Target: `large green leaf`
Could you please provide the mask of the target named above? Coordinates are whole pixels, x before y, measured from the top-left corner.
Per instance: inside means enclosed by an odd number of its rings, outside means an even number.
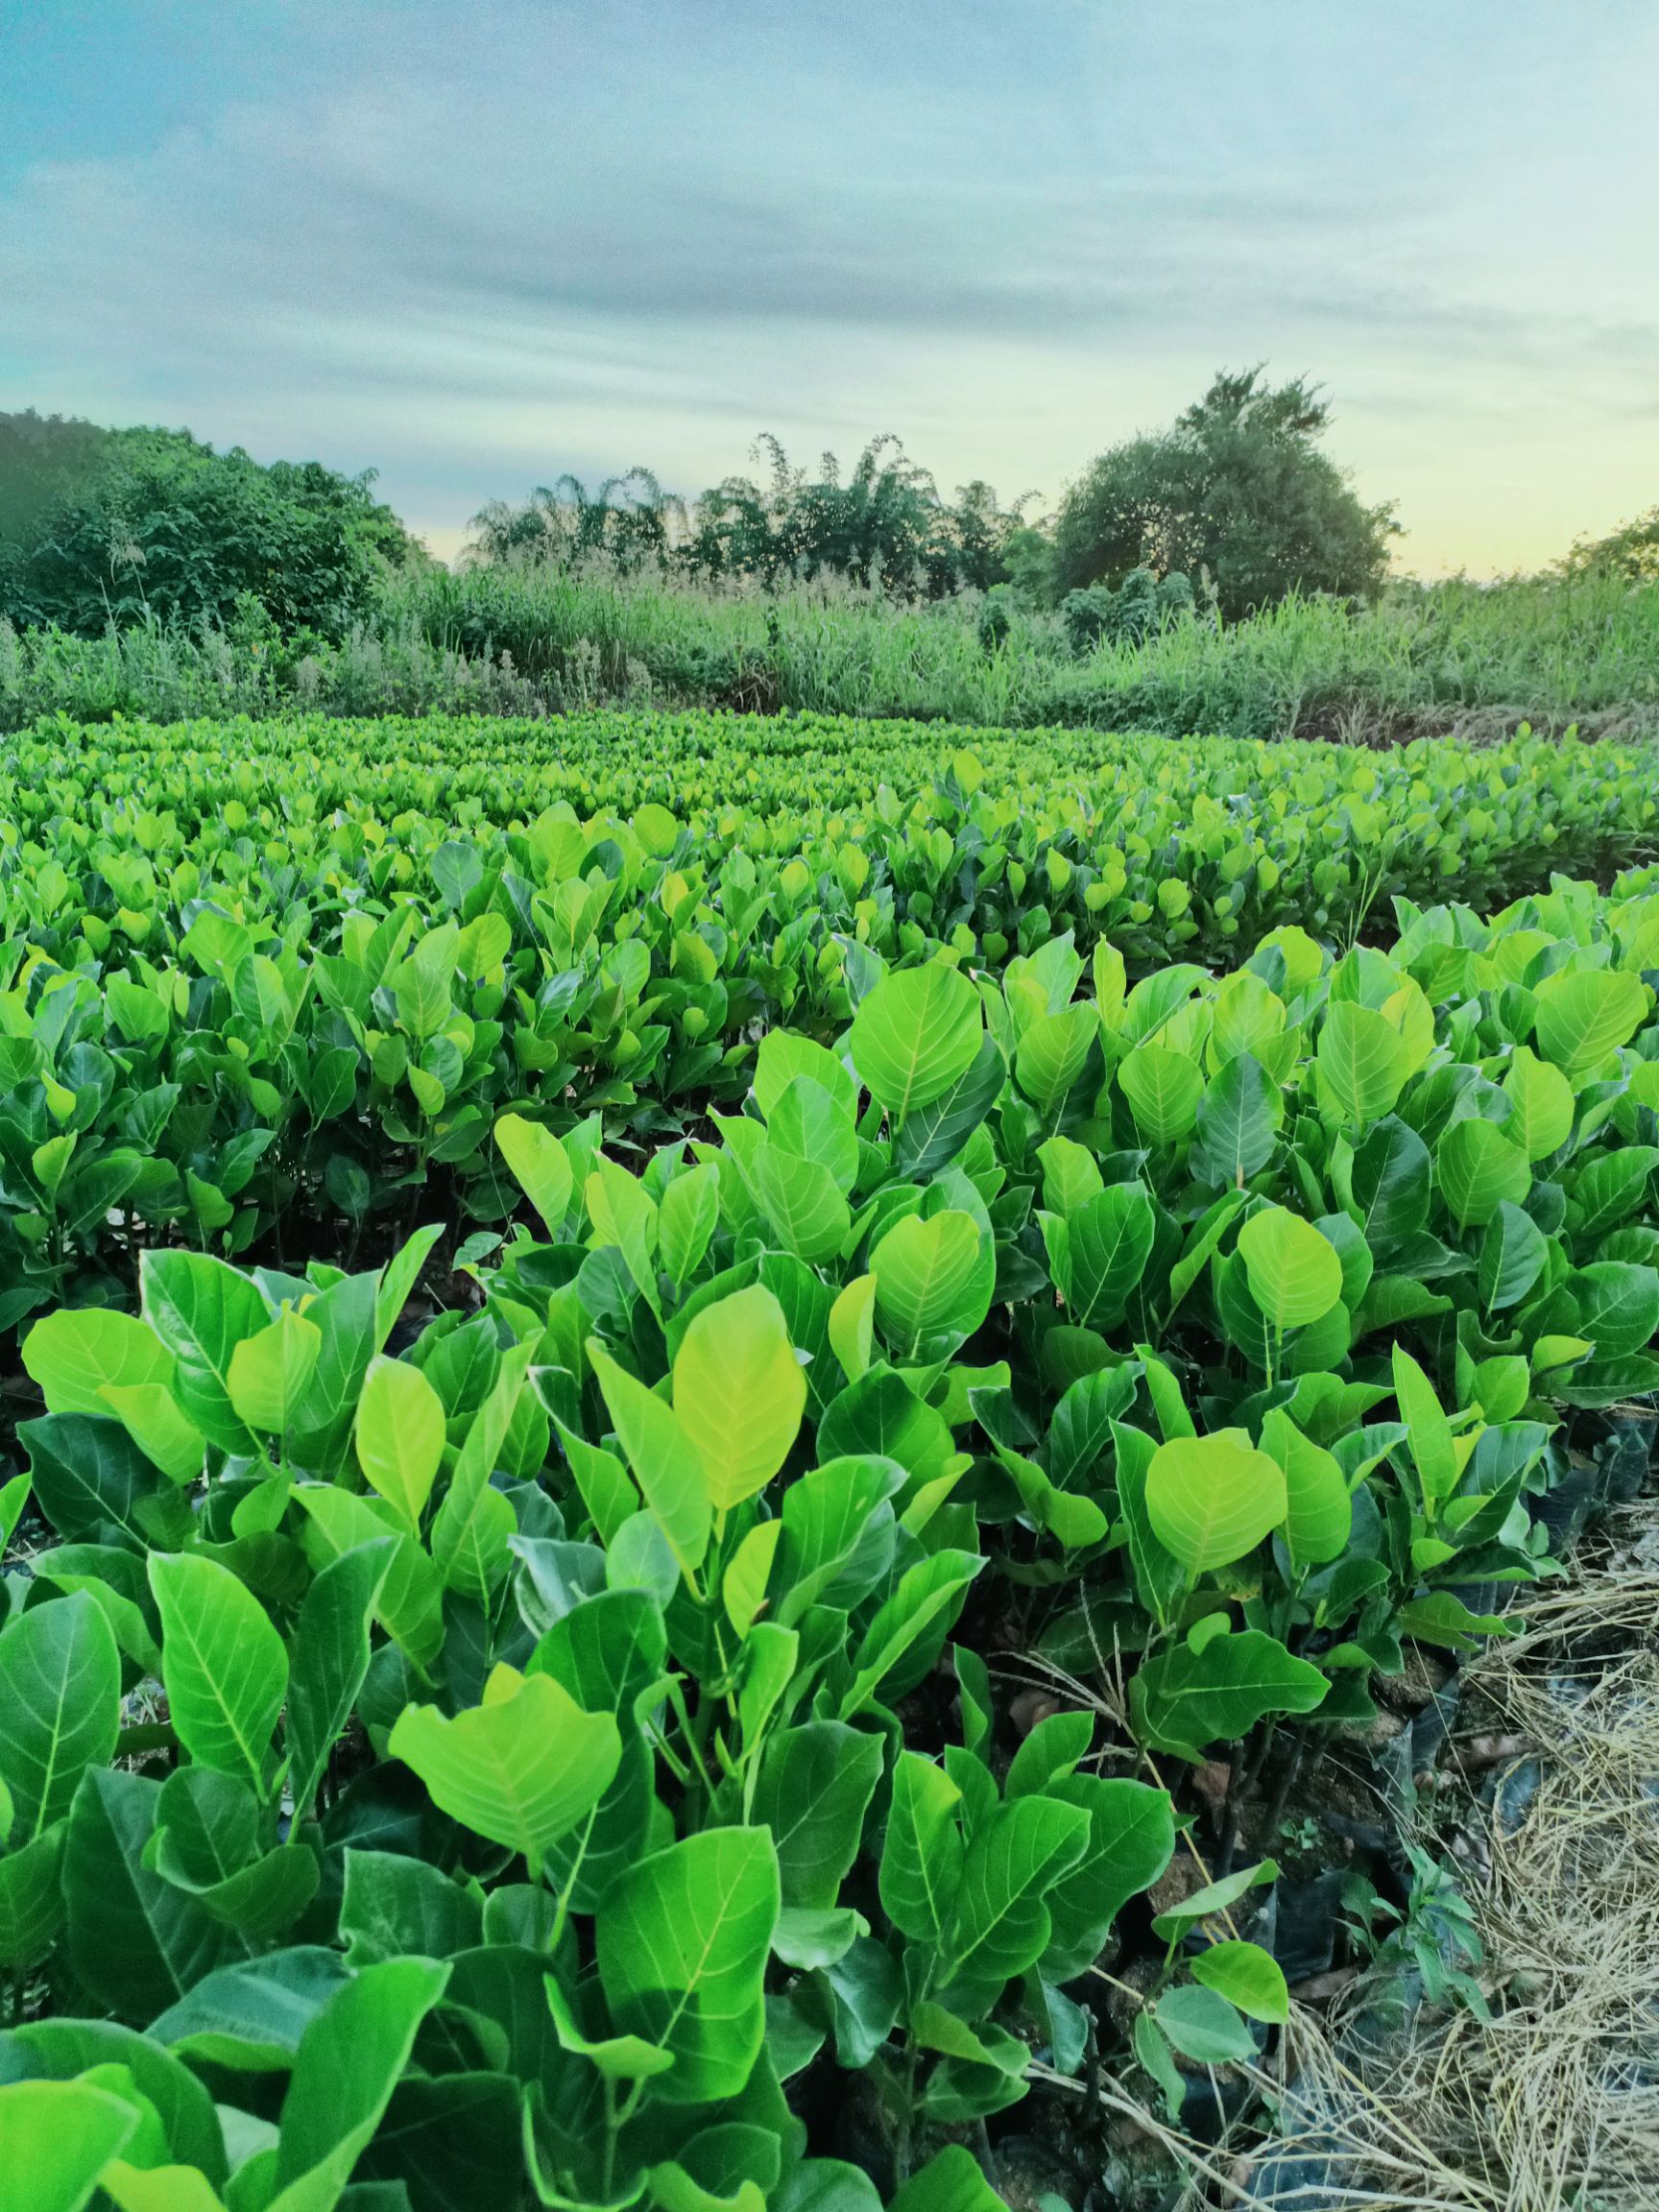
[[[104,2166],[123,2149],[141,2125],[138,2108],[108,2089],[80,2081],[28,2080],[0,2083],[0,2212],[80,2212],[89,2200]]]
[[[759,2054],[765,2031],[763,1986],[767,1958],[781,1905],[778,1862],[769,1833],[754,1827],[706,1830],[642,1861],[617,1880],[595,1917],[598,1972],[613,2028],[671,2052],[676,2063],[656,2081],[654,2094],[666,2104],[697,2105],[740,2093]]]
[[[673,1413],[703,1463],[709,1499],[721,1516],[761,1489],[781,1469],[797,1436],[805,1406],[806,1384],[778,1299],[765,1286],[755,1285],[701,1308],[686,1329],[673,1361]]]
[[[1392,1113],[1411,1068],[1403,1036],[1383,1015],[1358,1002],[1345,999],[1331,1004],[1321,1026],[1316,1056],[1321,1094],[1342,1120],[1354,1125],[1364,1125]]]
[[[332,1997],[303,2033],[281,2113],[274,2178],[276,2191],[265,2212],[334,2212],[357,2160],[373,2137],[411,2056],[420,2025],[442,1995],[450,1973],[448,1965],[411,1957],[366,1967]]]
[[[229,1384],[230,1364],[237,1345],[265,1328],[272,1314],[254,1281],[221,1261],[197,1251],[146,1249],[139,1260],[143,1317],[177,1360],[172,1384],[183,1412],[210,1442],[228,1452],[248,1454],[254,1450],[251,1433],[232,1405]]]
[[[28,1609],[0,1632],[0,1783],[11,1803],[10,1846],[14,1850],[33,1841],[67,1813],[83,1773],[91,1766],[103,1766],[114,1753],[121,1718],[121,1667],[117,1647],[104,1612],[89,1595],[82,1593]]]
[[[817,1719],[777,1732],[769,1739],[760,1764],[751,1818],[771,1830],[777,1853],[782,1903],[791,1908],[828,1908],[833,1905],[858,1853],[865,1816],[883,1770],[882,1739],[833,1720]]]
[[[1082,1808],[1044,1795],[1017,1798],[999,1808],[977,1828],[969,1841],[945,1948],[949,1980],[992,1996],[1002,1984],[1031,1967],[1046,1948],[1053,1930],[1046,1897],[1057,1882],[1082,1861],[1090,1845],[1091,1818]]]
[[[230,1570],[202,1555],[155,1555],[149,1560],[149,1579],[161,1619],[163,1675],[173,1724],[193,1761],[243,1779],[260,1795],[267,1790],[272,1737],[287,1693],[290,1670],[282,1641],[259,1602]]]
[[[1244,1556],[1286,1518],[1286,1478],[1272,1456],[1252,1447],[1245,1431],[1229,1430],[1201,1437],[1176,1437],[1156,1448],[1145,1477],[1145,1507],[1158,1542],[1193,1574],[1227,1565]]]
[[[968,1213],[945,1209],[925,1219],[913,1214],[901,1220],[878,1240],[870,1257],[870,1267],[876,1278],[876,1313],[889,1340],[903,1358],[916,1358],[941,1334],[963,1339],[986,1318],[993,1286],[994,1268],[990,1253],[982,1250],[979,1227]]]
[[[574,1193],[574,1177],[569,1159],[557,1136],[540,1124],[512,1112],[499,1117],[494,1127],[495,1142],[512,1173],[541,1218],[549,1237],[557,1239]]]
[[[1139,1668],[1131,1682],[1131,1705],[1136,1733],[1146,1747],[1199,1761],[1209,1744],[1239,1739],[1264,1716],[1302,1713],[1317,1708],[1330,1687],[1320,1670],[1290,1653],[1278,1640],[1259,1629],[1213,1635],[1196,1650],[1185,1642]]]
[[[912,1940],[941,1953],[952,1918],[964,1866],[965,1845],[958,1815],[962,1791],[941,1766],[917,1752],[902,1750],[895,1767],[891,1799],[879,1870],[880,1902],[895,1928]]]
[[[1251,1297],[1272,1328],[1281,1332],[1309,1326],[1324,1317],[1342,1299],[1343,1276],[1340,1256],[1319,1228],[1277,1205],[1251,1215],[1238,1234],[1238,1250],[1244,1262]]]
[[[134,2024],[150,2020],[221,1961],[229,1938],[199,1901],[149,1869],[144,1857],[156,1826],[161,1785],[125,1770],[90,1768],[84,1777],[70,1812],[63,1864],[69,1959],[78,1982],[97,2005]]]
[[[370,1367],[358,1405],[353,1431],[358,1461],[370,1485],[397,1510],[410,1532],[417,1530],[437,1476],[446,1439],[443,1403],[421,1369],[405,1361],[376,1357]]]
[[[468,1828],[525,1857],[535,1875],[548,1852],[594,1810],[616,1772],[622,1749],[616,1720],[610,1713],[587,1714],[556,1680],[546,1673],[524,1676],[503,1663],[491,1675],[482,1704],[447,1718],[433,1706],[408,1706],[392,1730],[387,1750],[418,1772],[439,1806]]]
[[[1561,1068],[1575,1083],[1601,1071],[1615,1050],[1631,1040],[1648,1013],[1650,995],[1640,977],[1623,971],[1599,970],[1584,972],[1559,972],[1545,978],[1537,988],[1537,1041],[1544,1058]]]
[[[41,1389],[49,1412],[105,1413],[109,1409],[101,1393],[105,1385],[128,1386],[167,1383],[174,1368],[173,1357],[146,1322],[106,1308],[90,1307],[50,1312],[31,1328],[22,1344],[23,1366]]]
[[[858,1002],[848,1042],[854,1068],[877,1102],[897,1120],[943,1096],[967,1073],[978,1052],[984,1023],[979,998],[970,980],[952,966],[938,961],[887,974]]]
[[[390,1536],[352,1549],[327,1564],[314,1578],[302,1603],[296,1632],[292,1681],[287,1709],[287,1742],[290,1757],[288,1787],[292,1803],[302,1815],[310,1806],[338,1740],[343,1736],[370,1666],[370,1624],[397,1554],[399,1539]]]

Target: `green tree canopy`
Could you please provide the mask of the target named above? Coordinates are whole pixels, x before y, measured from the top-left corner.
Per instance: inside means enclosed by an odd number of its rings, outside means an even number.
[[[1383,582],[1388,538],[1398,530],[1390,507],[1365,508],[1338,469],[1316,446],[1329,421],[1329,405],[1303,378],[1270,387],[1260,369],[1217,375],[1203,397],[1165,432],[1135,438],[1103,453],[1064,498],[1056,524],[1051,575],[1057,594],[1104,581],[1117,586],[1132,570],[1209,572],[1223,615],[1234,619],[1298,590],[1373,599]]]
[[[372,495],[373,472],[349,478],[315,462],[259,465],[239,446],[221,453],[183,431],[113,429],[29,413],[0,417],[0,614],[20,625],[52,623],[84,635],[144,618],[225,625],[255,597],[278,630],[338,636],[368,604],[377,562],[406,560],[417,548],[397,516]]]

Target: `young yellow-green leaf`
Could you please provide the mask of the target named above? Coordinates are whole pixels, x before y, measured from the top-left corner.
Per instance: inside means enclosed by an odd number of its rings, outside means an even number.
[[[358,1405],[353,1430],[358,1461],[370,1485],[397,1509],[411,1531],[418,1527],[440,1465],[446,1438],[443,1403],[422,1371],[408,1362],[377,1356],[371,1363]]]
[[[437,1805],[465,1826],[525,1858],[535,1878],[547,1853],[592,1812],[614,1777],[621,1756],[621,1738],[613,1714],[589,1714],[548,1673],[522,1675],[503,1662],[491,1674],[482,1704],[447,1718],[434,1706],[408,1706],[393,1728],[387,1750],[420,1775]]]
[[[781,1521],[775,1519],[757,1523],[742,1539],[725,1571],[721,1586],[722,1600],[729,1620],[739,1638],[747,1635],[762,1605],[782,1528]]]
[[[430,1551],[447,1586],[488,1605],[510,1562],[509,1544],[517,1525],[512,1503],[492,1482],[520,1398],[534,1345],[520,1342],[503,1355],[496,1380],[463,1440],[447,1488],[431,1528]]]
[[[101,1414],[108,1409],[101,1394],[106,1385],[165,1385],[173,1373],[174,1358],[146,1322],[105,1307],[67,1308],[47,1314],[30,1329],[20,1349],[24,1367],[42,1391],[48,1411]]]
[[[673,1414],[703,1462],[709,1498],[721,1515],[760,1490],[781,1469],[798,1434],[805,1405],[806,1385],[778,1298],[761,1285],[754,1285],[700,1309],[686,1329],[673,1362]]]
[[[228,1391],[233,1410],[250,1428],[277,1435],[286,1431],[318,1363],[323,1341],[321,1329],[304,1317],[288,1310],[254,1334],[234,1345],[228,1371]]]
[[[1647,1016],[1650,995],[1640,977],[1623,970],[1561,971],[1545,978],[1538,987],[1536,1033],[1542,1056],[1563,1070],[1575,1083],[1601,1071],[1617,1048],[1628,1043]]]
[[[1488,1224],[1505,1200],[1519,1207],[1526,1198],[1533,1181],[1526,1149],[1510,1139],[1505,1126],[1469,1116],[1447,1126],[1435,1146],[1435,1170],[1449,1207],[1460,1229]]]
[[[663,1268],[678,1290],[683,1290],[704,1257],[718,1221],[719,1171],[706,1163],[676,1176],[663,1194],[659,1209],[659,1246]]]
[[[1166,1045],[1149,1042],[1136,1045],[1118,1068],[1118,1083],[1127,1098],[1138,1129],[1153,1143],[1176,1143],[1194,1128],[1204,1087],[1203,1073],[1196,1061]]]
[[[1285,1520],[1287,1501],[1285,1476],[1274,1459],[1252,1446],[1243,1431],[1227,1431],[1201,1437],[1177,1437],[1159,1446],[1152,1457],[1145,1480],[1145,1508],[1159,1543],[1193,1574],[1222,1566],[1241,1558]]]
[[[1410,1054],[1400,1033],[1383,1015],[1352,999],[1330,1004],[1318,1038],[1316,1060],[1321,1092],[1343,1120],[1353,1125],[1363,1125],[1392,1112],[1410,1071]]]
[[[1556,1150],[1572,1133],[1577,1099],[1572,1081],[1560,1068],[1540,1059],[1524,1046],[1516,1047],[1501,1087],[1509,1100],[1509,1116],[1502,1127],[1533,1162]]]
[[[265,1796],[272,1736],[288,1689],[289,1667],[282,1641],[259,1602],[236,1575],[216,1561],[195,1554],[152,1554],[147,1573],[161,1619],[163,1675],[172,1723],[194,1762],[248,1781],[257,1796]]]
[[[181,1485],[191,1483],[203,1474],[206,1441],[198,1428],[185,1417],[171,1390],[163,1383],[104,1383],[99,1393],[102,1411],[114,1414],[146,1456],[171,1480]]]
[[[80,2080],[24,2080],[0,2084],[0,2204],[6,2212],[82,2212],[98,2183],[101,2171],[125,2146],[141,2126],[139,2108],[109,2089]]]
[[[1267,1321],[1280,1332],[1310,1325],[1327,1315],[1341,1298],[1343,1284],[1341,1261],[1334,1245],[1316,1227],[1282,1207],[1269,1207],[1251,1216],[1240,1231],[1237,1248],[1244,1263],[1251,1297]]]
[[[1450,1422],[1422,1366],[1397,1343],[1392,1353],[1392,1372],[1396,1395],[1421,1487],[1426,1511],[1432,1517],[1438,1504],[1451,1495],[1457,1481],[1458,1462]]]
[[[827,1327],[830,1346],[849,1382],[856,1382],[870,1366],[874,1344],[874,1314],[878,1282],[872,1273],[850,1280],[837,1294],[830,1312]]]
[[[256,1283],[220,1260],[204,1253],[176,1249],[146,1249],[139,1258],[142,1315],[177,1358],[173,1389],[182,1411],[209,1441],[234,1454],[251,1454],[254,1448],[250,1431],[231,1405],[228,1386],[229,1366],[236,1345],[269,1325],[271,1310]]]
[[[944,1095],[969,1069],[977,1053],[984,1023],[980,999],[971,981],[956,968],[938,960],[885,975],[858,1003],[848,1041],[854,1067],[874,1098],[895,1119]]]
[[[1284,1527],[1286,1545],[1297,1569],[1336,1560],[1346,1549],[1352,1528],[1353,1503],[1341,1467],[1332,1454],[1306,1437],[1283,1408],[1275,1408],[1264,1418],[1261,1434],[1262,1449],[1278,1463],[1286,1479],[1286,1505]]]
[[[943,1333],[965,1337],[985,1319],[995,1277],[981,1247],[980,1229],[972,1214],[948,1209],[924,1219],[914,1213],[902,1219],[878,1241],[870,1258],[876,1281],[877,1313],[891,1344],[904,1357],[915,1357],[929,1339]]]
[[[693,1578],[707,1552],[713,1516],[709,1477],[700,1454],[668,1404],[618,1365],[596,1339],[590,1339],[587,1351],[625,1455],[651,1514],[661,1527],[684,1575]]]
[[[1288,1993],[1285,1974],[1273,1956],[1255,1943],[1239,1940],[1224,1940],[1211,1945],[1191,1961],[1192,1980],[1223,1996],[1242,2013],[1268,2024],[1282,2025],[1288,2019]]]
[[[541,1125],[511,1112],[498,1118],[493,1131],[496,1143],[513,1176],[541,1216],[550,1238],[557,1239],[573,1193],[574,1178],[569,1160],[558,1137]]]

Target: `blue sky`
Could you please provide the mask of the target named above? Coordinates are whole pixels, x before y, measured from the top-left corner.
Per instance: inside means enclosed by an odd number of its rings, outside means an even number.
[[[380,469],[385,494],[445,553],[482,498],[644,462],[687,493],[742,465],[755,433],[770,428],[803,460],[891,427],[948,487],[973,474],[1049,499],[1105,444],[1172,417],[1223,363],[1313,373],[1334,397],[1331,449],[1368,497],[1399,501],[1407,566],[1488,572],[1538,561],[1659,499],[1658,11],[1648,0],[0,0],[0,404],[180,424],[255,452]]]

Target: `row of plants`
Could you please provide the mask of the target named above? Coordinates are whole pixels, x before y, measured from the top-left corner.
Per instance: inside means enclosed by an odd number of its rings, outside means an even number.
[[[75,2212],[96,2189],[125,2212],[657,2205],[663,2212],[970,2212],[998,2204],[975,2153],[1022,2104],[1110,2056],[1180,2112],[1207,2073],[1255,2059],[1287,2015],[1283,1968],[1240,1929],[1272,1862],[1227,1870],[1183,1775],[1218,1751],[1263,1772],[1311,1733],[1363,1726],[1414,1649],[1456,1653],[1511,1625],[1516,1591],[1551,1571],[1548,1505],[1578,1462],[1612,1450],[1659,1380],[1659,878],[1565,882],[1497,916],[1401,902],[1395,945],[1333,953],[1285,926],[1225,977],[1181,962],[1130,984],[1120,951],[1054,935],[993,970],[949,950],[893,960],[850,937],[830,1037],[769,1026],[736,1102],[646,1147],[614,1140],[605,1113],[496,1112],[487,1141],[534,1219],[476,1234],[440,1269],[429,1226],[379,1268],[237,1266],[182,1246],[143,1252],[135,1309],[62,1307],[28,1329],[22,1360],[43,1399],[0,1507],[17,1548],[0,1636],[0,2145],[31,2212]],[[1008,1692],[1014,1653],[1098,1677],[1096,1700],[1022,1723]]]
[[[427,1204],[458,1219],[501,1220],[513,1202],[489,1138],[500,1112],[523,1110],[567,1124],[597,1112],[625,1144],[653,1144],[744,1098],[760,1033],[781,1022],[830,1044],[883,964],[941,958],[993,972],[1060,943],[1113,946],[1136,977],[1174,959],[1178,977],[1294,918],[1343,945],[1379,926],[1387,900],[1450,887],[1491,905],[1553,865],[1607,867],[1655,850],[1659,809],[1646,754],[1610,747],[1410,748],[1397,756],[1103,739],[990,740],[934,771],[936,733],[834,723],[600,717],[565,727],[556,761],[532,728],[517,751],[478,725],[45,731],[12,748],[0,782],[0,1329],[49,1303],[129,1296],[142,1247],[177,1238],[228,1257],[338,1257],[343,1237],[379,1248]]]

